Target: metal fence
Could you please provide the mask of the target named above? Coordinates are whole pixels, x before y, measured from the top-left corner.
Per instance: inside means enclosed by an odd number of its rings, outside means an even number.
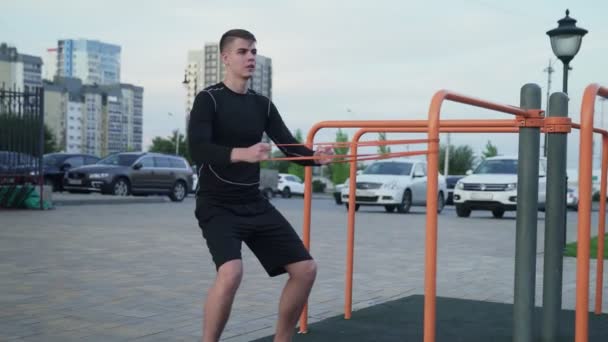
[[[7,88],[2,85],[0,89],[0,208],[13,207],[21,207],[22,202],[29,197],[36,187],[39,187],[40,203],[40,208],[43,209],[43,173],[44,135],[44,98],[43,88],[36,88],[31,91],[22,91],[16,88]]]

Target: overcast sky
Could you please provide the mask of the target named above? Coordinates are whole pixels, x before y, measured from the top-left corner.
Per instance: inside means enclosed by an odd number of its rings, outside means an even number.
[[[490,0],[412,1],[210,1],[197,0],[149,1],[60,1],[21,0],[4,3],[0,20],[0,40],[16,46],[21,53],[44,56],[46,49],[55,46],[58,39],[79,38],[94,39],[120,45],[122,49],[121,82],[144,86],[144,147],[157,135],[166,136],[174,129],[184,130],[185,92],[182,83],[188,50],[202,48],[205,42],[218,41],[222,33],[231,28],[246,28],[257,36],[259,53],[273,59],[273,99],[289,127],[307,132],[314,123],[323,120],[364,119],[421,119],[426,117],[431,98],[438,89],[447,89],[502,103],[519,105],[519,88],[530,81],[543,87],[543,105],[546,100],[547,74],[543,72],[553,55],[546,31],[555,27],[567,7],[580,26],[589,30],[580,52],[573,61],[569,85],[571,118],[579,122],[580,99],[585,86],[594,81],[608,86],[608,1],[564,1],[560,0],[499,2]],[[492,140],[501,154],[517,154],[516,135],[452,135],[452,144],[470,144],[479,155],[487,139]],[[446,104],[442,118],[507,118],[506,115],[477,110],[463,105]],[[578,135],[570,135],[569,167],[576,167]],[[557,60],[551,91],[561,90],[562,64]],[[326,130],[320,135],[318,141],[333,141],[336,130]]]

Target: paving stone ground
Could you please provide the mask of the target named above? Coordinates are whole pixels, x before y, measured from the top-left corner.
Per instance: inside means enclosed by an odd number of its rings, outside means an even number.
[[[201,335],[202,302],[206,289],[214,278],[215,269],[193,216],[194,201],[190,198],[182,203],[163,202],[106,204],[65,205],[49,211],[0,211],[0,341],[198,341]],[[439,216],[439,225],[437,294],[441,296],[504,303],[512,303],[515,247],[515,215],[510,213],[500,220],[493,219],[489,212],[474,213],[470,219],[457,218],[453,209],[448,208]],[[357,215],[353,306],[355,310],[414,294],[423,294],[424,264],[424,208],[415,208],[412,214],[387,214],[381,209],[363,207]],[[344,271],[346,232],[346,211],[327,198],[313,201],[312,253],[319,265],[318,278],[310,298],[310,323],[343,313]],[[223,337],[224,341],[249,341],[273,334],[279,295],[286,277],[268,278],[250,251],[243,247],[245,275]],[[563,307],[572,310],[575,304],[575,260],[567,257],[564,262]],[[296,198],[272,201],[300,232],[302,219],[302,199]],[[539,212],[536,305],[541,306],[544,226],[543,214]],[[571,211],[568,215],[568,241],[576,240],[577,214]],[[591,294],[594,293],[595,261],[591,261]],[[592,229],[596,231],[598,213],[594,211]],[[604,296],[603,311],[607,312],[608,296]]]

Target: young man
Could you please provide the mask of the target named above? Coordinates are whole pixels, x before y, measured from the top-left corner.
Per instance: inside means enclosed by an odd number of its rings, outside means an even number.
[[[289,277],[280,299],[275,341],[291,341],[299,315],[306,301],[316,276],[316,265],[297,234],[286,219],[262,196],[258,188],[260,169],[259,162],[268,158],[270,150],[269,144],[260,142],[264,132],[277,144],[298,144],[287,128],[273,103],[268,98],[248,89],[247,84],[255,69],[256,39],[250,32],[238,29],[226,32],[220,39],[220,53],[226,72],[224,82],[208,87],[197,95],[190,116],[188,130],[190,152],[198,167],[199,184],[195,214],[217,269],[216,278],[208,293],[204,309],[203,330],[203,342],[218,341],[229,317],[233,300],[242,278],[241,246],[243,241],[251,249],[271,277],[288,272]],[[280,149],[288,156],[325,156],[317,162],[310,160],[298,162],[303,165],[327,164],[331,159],[331,148],[325,148],[315,152],[303,146],[287,146]]]

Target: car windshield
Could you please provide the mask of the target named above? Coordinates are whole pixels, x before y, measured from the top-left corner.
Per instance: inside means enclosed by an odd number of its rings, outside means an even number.
[[[126,166],[130,166],[141,156],[134,154],[114,154],[98,161],[97,164],[107,165]]]
[[[411,163],[397,162],[377,162],[367,167],[363,172],[363,174],[380,175],[409,175],[411,171],[412,165]]]
[[[517,160],[507,159],[497,159],[493,160],[485,160],[475,169],[474,174],[517,174]]]

